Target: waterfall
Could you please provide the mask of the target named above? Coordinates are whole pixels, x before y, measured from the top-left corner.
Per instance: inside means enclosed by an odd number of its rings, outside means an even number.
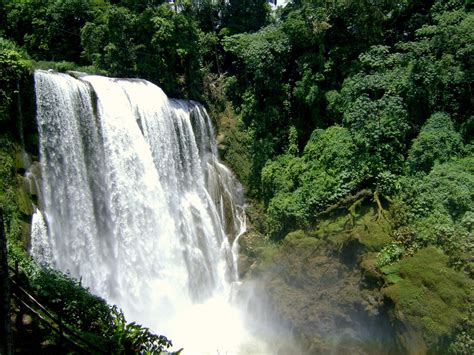
[[[52,266],[52,257],[51,242],[49,238],[45,221],[43,215],[39,209],[36,209],[32,217],[31,228],[31,251],[33,255],[35,255],[37,262],[42,265],[48,266]]]
[[[192,352],[236,351],[251,337],[246,332],[236,309],[228,305],[232,287],[238,279],[237,265],[238,237],[246,230],[241,186],[228,169],[219,161],[212,123],[204,108],[199,103],[169,99],[160,88],[144,80],[117,79],[86,75],[75,76],[45,71],[36,71],[34,75],[40,145],[43,214],[38,210],[32,235],[32,253],[34,257],[78,278],[95,293],[120,306],[128,319],[140,322],[171,338],[176,345]]]

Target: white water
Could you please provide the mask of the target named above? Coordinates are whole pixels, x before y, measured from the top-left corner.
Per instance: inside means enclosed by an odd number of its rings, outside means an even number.
[[[51,245],[52,243],[49,239],[47,228],[43,215],[39,209],[36,209],[32,217],[31,228],[31,250],[32,254],[36,256],[36,261],[43,265],[52,265],[52,254]]]
[[[161,89],[146,81],[113,79],[97,76],[83,76],[79,80],[66,74],[36,71],[35,82],[41,159],[43,214],[38,210],[33,220],[32,255],[40,261],[77,277],[94,292],[122,308],[129,321],[137,321],[170,338],[177,348],[185,347],[185,353],[266,353],[264,345],[252,338],[244,326],[241,313],[232,303],[233,288],[238,285],[237,266],[238,238],[245,230],[242,192],[239,184],[226,167],[219,162],[212,126],[204,108],[196,103],[168,99]]]

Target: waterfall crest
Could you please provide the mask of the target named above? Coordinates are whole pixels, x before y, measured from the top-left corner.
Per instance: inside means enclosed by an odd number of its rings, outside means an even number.
[[[223,301],[230,293],[232,283],[238,280],[236,257],[238,237],[245,231],[245,218],[241,185],[219,160],[211,121],[204,108],[199,103],[169,99],[160,88],[144,80],[116,79],[86,75],[76,78],[69,75],[38,70],[34,74],[40,144],[43,216],[38,210],[35,232],[32,236],[32,254],[39,260],[82,280],[92,291],[123,308],[127,317],[136,320],[170,337],[178,346],[190,336],[178,334],[184,326],[183,309]]]

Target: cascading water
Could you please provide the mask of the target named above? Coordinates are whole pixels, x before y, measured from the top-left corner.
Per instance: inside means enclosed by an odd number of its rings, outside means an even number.
[[[250,341],[254,351],[258,349],[245,329],[238,311],[229,304],[232,286],[237,280],[236,241],[245,230],[242,189],[228,169],[219,162],[211,122],[203,107],[196,103],[168,99],[160,88],[144,80],[113,79],[97,76],[82,76],[78,78],[65,74],[36,71],[35,80],[42,177],[42,202],[44,217],[39,210],[35,215],[35,228],[32,234],[32,254],[39,260],[61,270],[68,271],[99,295],[122,307],[128,319],[138,321],[171,338],[176,345],[194,353],[239,352]]]
[[[32,217],[31,228],[31,253],[35,256],[37,261],[41,264],[48,265],[52,265],[52,258],[51,243],[48,236],[47,227],[43,215],[39,209],[36,209]]]

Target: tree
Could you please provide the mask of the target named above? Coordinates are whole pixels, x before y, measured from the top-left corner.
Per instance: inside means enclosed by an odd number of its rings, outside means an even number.
[[[201,97],[202,82],[201,65],[202,61],[201,40],[200,34],[196,21],[184,13],[172,11],[170,7],[165,4],[155,9],[150,9],[142,15],[140,24],[144,29],[148,25],[150,30],[151,40],[148,44],[144,44],[145,51],[154,54],[142,57],[142,62],[139,61],[139,75],[161,84],[167,93],[184,97],[197,99]]]
[[[200,45],[196,45],[201,39],[199,31],[194,20],[181,12],[175,12],[168,3],[155,7],[147,7],[143,12],[138,14],[124,7],[110,6],[98,17],[96,21],[87,23],[82,29],[82,44],[84,48],[84,56],[100,68],[106,69],[111,76],[138,77],[147,79],[161,86],[167,94],[185,97],[199,98],[202,85],[200,69],[201,59]]]
[[[273,221],[274,233],[277,238],[285,235],[289,230],[303,226],[308,226],[316,215],[330,204],[335,202],[358,188],[358,174],[359,170],[356,154],[356,146],[349,131],[345,127],[333,126],[325,130],[315,130],[305,148],[302,157],[296,157],[289,152],[267,162],[262,171],[262,190],[267,206],[267,210]]]
[[[20,45],[24,45],[29,53],[38,60],[72,61],[77,63],[81,61],[81,45],[80,30],[87,21],[91,21],[95,12],[106,4],[103,0],[61,0],[57,1],[49,0],[44,2],[38,1],[7,1],[5,6],[7,13],[5,35],[13,39]]]
[[[137,13],[143,12],[145,9],[163,4],[169,2],[166,0],[111,0],[110,2],[115,5],[125,7],[134,12]]]
[[[255,32],[267,24],[267,19],[269,12],[269,6],[266,0],[229,0],[225,8],[223,18],[223,34],[230,35],[247,32]]]
[[[420,171],[428,173],[436,162],[441,163],[448,161],[449,159],[460,155],[462,147],[461,135],[455,131],[453,123],[448,115],[444,113],[436,113],[430,117],[422,128],[418,136],[413,142],[408,154],[408,163],[412,172]]]
[[[15,102],[15,93],[18,89],[18,83],[22,81],[29,73],[31,63],[25,54],[12,42],[0,37],[0,123],[4,125],[10,125],[9,127],[11,131],[15,131],[16,124],[12,119],[10,114],[12,109],[12,103]]]
[[[288,87],[285,82],[286,69],[288,64],[289,46],[288,39],[278,26],[269,26],[258,32],[251,34],[240,34],[224,38],[223,42],[224,48],[234,59],[234,72],[239,74],[238,79],[234,76],[228,82],[228,95],[234,101],[234,105],[240,109],[245,126],[250,129],[253,138],[252,153],[254,157],[252,170],[251,185],[255,188],[254,193],[260,189],[260,172],[266,161],[276,154],[283,152],[287,139],[290,122],[288,118]]]
[[[413,176],[403,178],[401,182],[402,187],[397,198],[403,207],[397,213],[396,219],[402,221],[395,235],[400,237],[409,236],[405,242],[411,245],[415,244],[415,248],[428,245],[435,245],[444,250],[450,257],[450,263],[455,266],[464,270],[468,273],[472,273],[472,249],[474,244],[472,229],[474,225],[474,158],[470,156],[462,159],[454,159],[442,164],[435,164],[427,176]]]
[[[360,71],[344,81],[340,95],[331,98],[339,107],[344,125],[349,128],[358,147],[360,160],[364,161],[362,174],[364,174],[367,182],[374,181],[380,173],[387,171],[398,174],[402,171],[406,149],[406,139],[410,131],[408,108],[403,97],[410,86],[410,68],[404,66],[404,58],[396,53],[390,53],[390,48],[386,46],[373,46],[370,50],[358,56],[361,66]]]
[[[98,67],[107,70],[113,76],[135,77],[137,72],[136,68],[138,44],[135,39],[136,33],[137,16],[125,7],[108,6],[98,17],[96,21],[86,23],[81,30],[82,45],[84,48],[84,57]]]
[[[325,104],[324,94],[326,87],[326,43],[325,43],[327,32],[331,27],[328,12],[325,7],[315,7],[307,5],[287,14],[282,24],[283,31],[288,37],[291,49],[289,65],[287,69],[287,81],[289,88],[289,113],[294,125],[298,130],[300,141],[304,142],[308,140],[313,128],[327,128],[333,121],[328,120],[324,112]]]
[[[455,1],[446,3],[442,7],[440,2],[435,3],[436,12],[432,10],[433,23],[424,25],[415,32],[416,40],[412,42],[400,43],[396,47],[405,53],[413,69],[412,80],[417,91],[426,98],[422,104],[430,111],[425,118],[438,111],[449,113],[454,122],[461,125],[465,123],[465,118],[472,116],[472,95],[471,91],[473,76],[473,65],[474,49],[472,45],[472,29],[474,25],[474,13],[465,11],[461,5],[454,7],[453,3],[460,3]]]

